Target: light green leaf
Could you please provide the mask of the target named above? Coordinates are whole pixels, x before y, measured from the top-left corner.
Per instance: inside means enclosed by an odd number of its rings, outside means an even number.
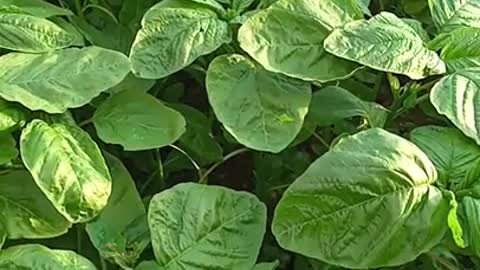
[[[162,270],[187,269],[220,269],[251,270],[255,264],[265,232],[266,220],[266,207],[254,195],[244,192],[239,192],[216,186],[210,186],[191,183],[178,185],[154,196],[151,201],[148,214],[153,248],[156,259]]]
[[[69,16],[74,14],[70,10],[62,8],[44,1],[40,0],[0,0],[0,6],[14,6],[36,17],[46,18],[56,16]]]
[[[169,145],[178,140],[185,131],[185,121],[181,114],[166,106],[160,101],[154,97],[148,94],[136,91],[125,91],[113,96],[98,107],[93,117],[93,121],[99,137],[107,143],[118,144],[122,145],[126,151],[135,151],[159,148]]]
[[[49,124],[41,120],[34,120],[23,129],[20,141],[20,152],[25,165],[32,175],[36,183],[58,211],[73,223],[89,221],[99,214],[106,205],[111,192],[111,178],[107,167],[98,147],[85,131],[75,126],[61,122]]]
[[[334,86],[328,86],[314,93],[310,106],[309,112],[313,120],[320,126],[327,126],[335,123],[343,119],[358,116],[364,117],[372,127],[383,127],[384,124],[388,115],[388,110],[376,103],[363,101],[348,91],[342,88]]]
[[[278,74],[267,71],[259,65],[240,55],[218,56],[210,65],[207,73],[206,84],[209,101],[218,119],[235,138],[238,142],[250,148],[262,151],[279,152],[288,146],[295,138],[302,127],[304,118],[308,111],[311,95],[310,84]]]
[[[445,65],[436,53],[426,48],[421,37],[412,27],[391,13],[383,12],[366,21],[358,21],[347,24],[344,28],[334,30],[325,40],[325,49],[336,56],[357,62],[377,70],[407,75],[412,79],[421,79],[430,75],[441,74],[445,72]]]
[[[438,46],[442,49],[440,56],[446,64],[449,72],[454,72],[462,69],[480,67],[480,29],[474,28],[463,27],[446,34],[438,35],[436,42],[440,42]]]
[[[13,130],[19,127],[24,125],[27,116],[27,112],[23,108],[17,104],[11,103],[4,100],[0,98],[0,132],[9,131]]]
[[[67,232],[71,225],[53,206],[36,184],[28,171],[24,170],[12,170],[7,173],[0,175],[0,223],[10,239],[29,238],[49,238],[58,236]]]
[[[466,247],[465,242],[463,239],[463,235],[464,235],[462,227],[457,216],[458,204],[453,193],[449,191],[449,196],[451,196],[450,201],[450,211],[449,211],[447,220],[448,226],[451,232],[451,234],[456,245],[461,248],[465,248]]]
[[[159,264],[153,261],[143,261],[134,269],[137,270],[163,270],[163,268],[161,268]]]
[[[275,211],[272,230],[279,244],[285,249],[335,265],[355,269],[367,269],[400,265],[413,260],[422,253],[428,251],[442,240],[447,230],[446,222],[449,209],[448,200],[444,199],[440,190],[432,185],[438,177],[435,168],[426,155],[411,142],[380,129],[375,128],[344,138],[329,152],[315,161],[285,192]]]
[[[243,13],[245,11],[251,6],[254,1],[255,0],[231,0],[231,7],[239,14]]]
[[[182,104],[172,104],[171,107],[182,114],[186,121],[186,132],[179,138],[179,146],[189,154],[200,166],[219,161],[223,159],[223,151],[221,147],[214,138],[210,135],[212,123],[204,114],[192,107]]]
[[[145,247],[147,246],[150,240],[145,207],[133,181],[129,173],[120,160],[109,154],[105,153],[106,161],[109,166],[112,179],[112,192],[107,205],[99,216],[93,221],[86,225],[86,230],[94,246],[99,250],[103,257],[111,259],[121,266],[128,267],[133,266]]]
[[[155,84],[157,80],[146,79],[142,79],[137,77],[131,73],[129,73],[124,79],[123,81],[111,88],[108,92],[112,94],[116,94],[124,91],[131,90],[132,90],[140,92],[144,92],[144,93],[151,89]]]
[[[239,30],[238,39],[242,48],[253,58],[265,67],[269,71],[282,73],[289,76],[305,80],[328,81],[349,77],[359,66],[354,63],[342,60],[326,52],[323,45],[324,40],[333,29],[342,26],[346,23],[364,17],[354,0],[311,1],[307,0],[285,0],[277,2],[265,10],[254,15],[247,20]]]
[[[74,39],[72,43],[73,46],[84,47],[85,45],[85,41],[83,36],[77,29],[77,28],[66,20],[60,17],[54,17],[49,19],[56,24],[64,30],[74,37]]]
[[[370,16],[372,15],[369,9],[369,6],[371,1],[369,0],[356,0],[356,1],[358,5],[361,9],[363,13]]]
[[[2,36],[0,38],[0,48],[18,51],[34,53],[40,53],[52,51],[70,46],[76,38],[52,22],[45,19],[26,14],[6,13],[0,13],[0,32],[2,32]]]
[[[430,100],[437,112],[445,116],[467,136],[473,139],[480,145],[480,122],[476,117],[480,112],[480,94],[480,68],[474,68],[457,71],[453,74],[443,77],[432,89],[430,95]]]
[[[208,6],[209,7],[218,13],[219,16],[222,16],[226,12],[222,5],[218,2],[215,0],[186,0],[192,2]]]
[[[0,254],[0,269],[25,270],[97,270],[97,268],[88,260],[72,251],[64,250],[53,250],[37,244],[28,244],[24,245],[14,246],[2,251]]]
[[[0,57],[0,97],[10,101],[18,102],[31,110],[41,110],[51,113],[64,113],[67,109],[80,107],[86,104],[99,94],[122,81],[130,69],[127,57],[118,52],[97,47],[88,47],[81,49],[72,48],[47,54],[34,54],[10,53]]]
[[[432,18],[440,33],[441,32],[448,32],[460,27],[465,26],[475,27],[480,28],[480,2],[476,0],[429,0],[428,2],[431,10]]]
[[[466,137],[456,129],[436,126],[425,126],[414,129],[411,134],[411,139],[430,159],[434,164],[439,174],[438,181],[447,188],[451,188],[451,185],[456,185],[464,179],[467,173],[480,159],[480,147],[472,140]]]
[[[16,147],[16,143],[14,139],[10,134],[6,133],[0,132],[0,165],[9,163],[12,160],[18,156],[18,151]]]
[[[266,263],[260,263],[256,265],[253,269],[254,270],[275,270],[280,265],[279,261],[274,261],[276,262]]]
[[[130,59],[132,66],[133,73],[140,78],[155,79],[165,77],[180,70],[189,65],[200,56],[208,54],[214,51],[222,45],[231,41],[231,32],[227,22],[220,20],[214,12],[206,8],[199,7],[195,9],[183,8],[172,8],[162,7],[160,3],[149,10],[145,15],[142,22],[142,29],[138,32],[130,52]]]

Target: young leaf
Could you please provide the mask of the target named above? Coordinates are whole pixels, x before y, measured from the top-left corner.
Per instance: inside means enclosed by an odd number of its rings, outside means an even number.
[[[343,119],[358,116],[364,117],[372,127],[383,127],[388,115],[388,110],[376,103],[363,101],[348,91],[342,88],[334,86],[328,86],[314,93],[310,106],[309,112],[313,120],[320,126],[327,126],[335,123]]]
[[[73,42],[75,37],[52,22],[45,19],[26,14],[6,13],[0,13],[0,31],[2,34],[0,37],[0,48],[31,53],[39,53],[52,51],[70,46]]]
[[[0,132],[0,165],[9,163],[12,160],[18,156],[18,151],[16,147],[16,143],[14,139],[10,134],[6,133]]]
[[[60,212],[72,223],[86,222],[97,216],[106,205],[111,192],[111,178],[107,167],[98,147],[88,134],[78,127],[61,122],[49,124],[41,120],[34,120],[23,129],[20,141],[20,150],[23,161],[26,167],[30,172],[39,187],[56,208]]]
[[[81,49],[73,48],[46,54],[34,54],[10,53],[0,57],[0,97],[10,101],[18,102],[31,110],[42,110],[49,113],[64,113],[67,109],[80,107],[86,104],[99,94],[122,81],[130,70],[128,58],[121,53],[97,47],[88,47]]]
[[[407,75],[412,79],[421,79],[430,75],[441,74],[445,72],[445,65],[436,53],[426,48],[422,39],[416,31],[406,23],[391,13],[383,12],[367,21],[358,21],[347,24],[344,28],[334,30],[326,39],[324,44],[327,51],[339,57],[358,62],[372,68],[383,71]]]
[[[353,0],[308,1],[304,0],[288,0],[277,2],[267,9],[256,14],[249,18],[239,30],[238,39],[242,48],[253,58],[265,67],[269,71],[282,73],[297,78],[305,80],[328,81],[346,77],[352,74],[359,66],[351,62],[342,60],[326,52],[323,45],[325,38],[334,28],[342,26],[346,23],[363,17],[362,13]]]
[[[440,33],[441,32],[449,32],[459,27],[465,26],[476,27],[480,27],[480,2],[476,0],[429,0],[428,2],[431,10],[432,18]]]
[[[0,0],[0,7],[7,6],[14,6],[36,17],[46,18],[56,16],[70,16],[74,14],[70,10],[62,8],[45,1],[41,0]]]
[[[463,238],[464,232],[463,234],[463,229],[460,223],[457,215],[458,207],[458,203],[455,198],[455,196],[450,191],[449,196],[451,196],[450,201],[450,210],[448,214],[447,223],[454,241],[457,246],[461,248],[465,248],[466,247],[465,242]]]
[[[463,27],[450,32],[450,33],[437,36],[438,40],[433,42],[439,42],[442,49],[440,56],[445,62],[449,72],[454,72],[462,69],[480,67],[480,29]]]
[[[62,250],[53,250],[37,244],[26,244],[24,245],[14,246],[2,251],[0,254],[0,269],[11,269],[34,270],[96,270],[97,268],[88,260],[72,251]]]
[[[86,225],[86,230],[94,246],[99,250],[103,257],[110,258],[118,264],[125,267],[130,267],[135,264],[142,251],[150,241],[145,207],[141,198],[137,191],[135,184],[131,178],[129,173],[120,160],[109,154],[105,153],[106,161],[109,166],[112,179],[112,192],[107,205],[99,216],[93,221]]]
[[[468,172],[480,159],[480,147],[472,140],[466,137],[456,129],[436,126],[425,126],[414,129],[411,133],[411,139],[430,159],[434,164],[439,174],[438,181],[448,187],[452,184],[457,184],[463,180]]]
[[[165,77],[180,70],[189,65],[200,56],[208,54],[214,51],[222,45],[231,41],[231,32],[227,22],[220,20],[214,12],[206,8],[198,7],[194,9],[186,8],[178,8],[162,7],[162,2],[149,10],[145,15],[142,21],[142,29],[138,32],[130,52],[130,59],[132,66],[133,73],[140,78],[155,79]]]
[[[287,190],[280,201],[275,211],[272,230],[279,244],[285,249],[335,265],[355,269],[375,268],[400,265],[415,259],[419,255],[429,250],[441,241],[447,229],[446,222],[449,209],[449,201],[443,198],[442,192],[432,185],[435,181],[437,176],[435,168],[426,155],[409,141],[380,129],[370,129],[352,136],[344,138],[329,152],[313,163]]]
[[[93,117],[93,121],[99,137],[107,143],[118,144],[122,145],[126,151],[135,151],[159,148],[169,145],[178,140],[185,131],[185,121],[181,114],[166,106],[160,101],[154,97],[148,94],[136,91],[125,91],[113,96],[98,107]]]
[[[304,118],[308,111],[311,95],[311,89],[307,83],[265,70],[261,66],[241,55],[223,55],[213,60],[208,69],[206,83],[209,101],[218,119],[235,138],[240,143],[250,148],[262,151],[279,152],[288,146],[295,138],[302,127]]]
[[[38,187],[29,172],[25,170],[12,170],[7,173],[0,175],[0,221],[9,239],[30,238],[46,238],[59,236],[67,232],[71,225],[53,206]]]
[[[476,117],[480,112],[480,68],[473,68],[458,71],[441,79],[432,89],[430,95],[430,100],[435,108],[440,114],[444,115],[467,136],[473,139],[480,145],[480,122]]]
[[[266,220],[266,207],[254,196],[248,193],[234,191],[221,187],[188,183],[175,186],[154,196],[151,201],[148,215],[153,248],[157,262],[163,270],[186,269],[224,269],[251,270],[255,264],[265,232]]]

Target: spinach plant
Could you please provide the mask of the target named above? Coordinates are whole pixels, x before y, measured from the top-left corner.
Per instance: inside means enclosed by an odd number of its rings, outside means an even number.
[[[274,270],[409,269],[440,270],[480,269],[480,25],[480,2],[475,0],[50,0],[0,0],[0,269],[45,270],[133,270]]]

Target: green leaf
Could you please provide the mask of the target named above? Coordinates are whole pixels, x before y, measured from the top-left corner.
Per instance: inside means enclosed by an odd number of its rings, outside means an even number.
[[[74,14],[70,10],[62,8],[44,1],[40,0],[0,0],[0,6],[14,6],[36,17],[46,18],[56,16],[69,16]]]
[[[269,71],[282,73],[289,76],[305,80],[328,81],[349,77],[359,66],[354,63],[342,60],[326,52],[323,45],[325,38],[334,28],[341,27],[346,23],[363,17],[362,13],[356,4],[354,0],[311,1],[305,0],[286,0],[277,2],[265,10],[254,15],[247,20],[239,30],[238,39],[241,47],[253,58],[265,67]]]
[[[88,134],[78,127],[66,123],[58,122],[49,124],[41,120],[34,120],[23,129],[20,141],[20,152],[25,165],[32,175],[36,183],[58,211],[73,223],[86,222],[97,216],[106,205],[111,192],[111,178],[107,167],[98,147]]]
[[[214,51],[222,45],[231,41],[231,32],[227,23],[219,19],[214,12],[206,8],[199,7],[195,9],[162,7],[160,3],[149,10],[145,15],[142,22],[142,29],[138,32],[131,49],[130,57],[133,73],[137,76],[142,78],[155,79],[165,77],[180,70],[189,65],[200,56],[208,54]]]
[[[401,20],[410,26],[426,44],[427,43],[430,41],[430,37],[426,30],[423,27],[421,22],[417,20],[408,18],[402,18]]]
[[[411,133],[411,139],[430,159],[434,164],[439,174],[438,181],[446,187],[460,183],[465,177],[467,173],[480,159],[480,147],[473,141],[466,137],[456,129],[436,126],[425,126],[414,129]]]
[[[480,145],[480,122],[476,117],[480,112],[480,107],[477,106],[480,104],[480,68],[472,68],[458,71],[450,75],[443,77],[432,89],[430,95],[430,100],[437,112],[445,116],[467,136],[473,139]]]
[[[273,270],[277,269],[278,266],[279,268],[280,262],[278,261],[274,261],[276,262],[266,263],[259,263],[251,270]]]
[[[81,49],[72,48],[47,54],[34,54],[10,53],[0,57],[0,97],[10,101],[18,102],[31,110],[42,110],[49,113],[64,113],[67,109],[80,107],[86,104],[99,94],[122,81],[130,70],[128,58],[121,53],[97,47],[88,47]]]
[[[311,90],[309,84],[278,74],[267,71],[259,65],[240,55],[224,55],[216,58],[210,65],[207,73],[206,84],[209,101],[218,119],[239,143],[256,150],[274,152],[279,152],[288,146],[295,138],[302,127],[304,118],[308,111],[311,95]]]
[[[221,16],[226,12],[222,5],[218,2],[220,1],[212,0],[188,0],[188,1],[200,4],[207,6],[217,12],[218,15]],[[182,2],[182,0],[178,1],[181,2]],[[227,0],[229,1],[231,0]]]
[[[439,243],[445,235],[447,228],[446,223],[449,207],[448,200],[444,199],[440,190],[432,185],[438,177],[435,168],[426,155],[411,142],[380,129],[375,128],[344,138],[329,152],[313,163],[287,190],[276,208],[272,227],[272,231],[280,245],[285,249],[335,265],[353,269],[375,268],[400,265],[413,260]]]
[[[2,32],[2,36],[0,38],[0,48],[18,51],[34,53],[40,53],[52,51],[70,46],[73,42],[75,37],[52,22],[45,19],[26,14],[6,13],[0,13],[0,32]]]
[[[151,201],[148,214],[153,248],[156,259],[162,270],[187,269],[224,269],[251,270],[255,264],[265,232],[266,220],[266,207],[255,196],[245,192],[239,192],[216,186],[210,186],[190,183],[178,185],[154,196]]]
[[[109,165],[112,178],[112,192],[107,205],[99,216],[93,221],[86,225],[86,230],[94,246],[99,250],[103,257],[112,259],[118,264],[125,267],[133,266],[145,247],[147,246],[150,240],[145,207],[133,181],[129,173],[120,160],[111,155],[106,153],[105,155],[108,166]]]
[[[182,104],[172,104],[171,107],[182,114],[186,121],[186,132],[179,138],[179,146],[189,154],[196,161],[201,165],[205,165],[222,160],[223,156],[223,150],[214,138],[210,135],[212,123],[204,114],[192,107]]]
[[[480,27],[480,2],[476,0],[429,0],[428,2],[431,10],[432,18],[439,32],[448,32],[463,26]]]
[[[0,254],[0,269],[25,270],[96,270],[96,267],[88,260],[72,251],[64,250],[53,250],[37,244],[28,244],[24,245],[14,246],[2,251]]]
[[[460,207],[461,211],[460,217],[461,223],[465,229],[465,236],[467,239],[468,247],[466,248],[476,256],[480,256],[480,243],[478,240],[480,237],[480,200],[467,196],[461,200]]]
[[[159,264],[153,261],[143,261],[134,269],[137,270],[163,270]]]
[[[73,46],[84,47],[85,45],[85,41],[83,36],[77,29],[77,28],[66,20],[60,17],[54,17],[49,19],[75,38],[74,39],[72,43]]]
[[[431,75],[441,74],[445,72],[445,65],[434,51],[431,51],[425,47],[422,37],[409,25],[391,13],[383,12],[366,21],[356,21],[348,24],[343,28],[334,30],[325,40],[325,49],[336,56],[357,62],[377,70],[407,75],[412,79],[421,79]]]
[[[18,156],[18,151],[16,147],[16,143],[13,137],[9,134],[0,132],[0,165],[9,163],[12,160]]]
[[[435,41],[440,43],[439,45],[442,49],[440,56],[446,64],[448,72],[454,72],[462,69],[480,67],[480,29],[463,27],[446,34],[443,34],[436,37],[440,40]]]
[[[29,238],[49,238],[58,236],[67,232],[71,225],[53,206],[36,184],[28,171],[24,170],[12,170],[7,173],[0,175],[0,223],[10,239]]]
[[[370,16],[372,15],[369,9],[369,6],[371,1],[369,0],[356,0],[357,4],[361,9],[363,13]]]
[[[166,106],[160,101],[154,97],[148,94],[136,91],[125,91],[113,96],[98,107],[93,117],[93,121],[99,137],[107,143],[118,144],[122,145],[126,151],[135,151],[159,148],[169,145],[178,140],[185,131],[185,121],[181,114]]]
[[[143,79],[136,77],[131,73],[129,73],[124,79],[124,80],[107,91],[110,92],[108,93],[115,94],[128,90],[132,90],[140,92],[144,92],[144,93],[148,91],[155,85],[156,81],[156,80],[147,79]]]
[[[0,132],[9,131],[13,130],[19,127],[24,125],[27,117],[27,112],[22,107],[17,104],[11,103],[4,100],[0,98]]]
[[[388,115],[388,110],[376,103],[363,101],[348,91],[342,88],[334,86],[327,86],[313,94],[309,112],[313,120],[320,126],[327,126],[335,123],[343,119],[358,116],[364,117],[372,127],[383,127],[384,124]]]

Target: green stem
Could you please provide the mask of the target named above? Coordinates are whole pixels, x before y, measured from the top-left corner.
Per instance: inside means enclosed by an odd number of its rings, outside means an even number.
[[[108,265],[104,258],[100,255],[99,254],[100,258],[101,268],[103,270],[108,270]]]
[[[428,90],[432,88],[430,87],[432,87],[441,79],[435,79],[437,80],[433,80],[427,83],[422,85],[418,88],[416,89],[418,93],[419,92],[424,90]]]
[[[92,8],[97,9],[103,12],[109,16],[114,22],[118,24],[119,23],[115,16],[107,9],[106,8],[96,4],[88,4],[82,8],[81,13],[82,14],[86,13],[85,12],[88,8]]]
[[[78,127],[83,127],[93,122],[93,118],[88,118],[90,119],[87,119],[83,121],[76,125],[80,126]]]
[[[164,172],[162,160],[162,159],[159,148],[154,151],[155,158],[157,162],[158,179],[162,189],[163,189],[164,185]]]
[[[432,260],[437,261],[449,270],[460,270],[460,269],[453,265],[451,263],[444,259],[440,257],[435,255],[435,254],[429,252],[429,253],[426,254],[431,257]]]
[[[318,133],[314,132],[313,135],[318,141],[328,149],[330,149],[330,146],[323,137],[321,137]]]
[[[250,150],[247,148],[241,148],[232,152],[227,155],[220,161],[211,166],[201,177],[198,182],[198,183],[203,184],[207,184],[208,182],[208,178],[209,174],[213,172],[215,169],[228,160],[236,156]]]
[[[202,179],[202,175],[201,168],[195,161],[191,156],[182,149],[177,146],[172,144],[172,145],[169,146],[183,154],[186,158],[187,157],[196,170],[198,175],[198,178],[201,179]]]
[[[75,0],[75,8],[79,16],[82,17],[84,16],[82,6],[83,6],[82,1],[83,0]]]
[[[407,111],[408,111],[408,109],[404,107],[402,107],[394,113],[393,114],[390,119],[390,121],[395,119],[399,117],[401,115]],[[428,93],[421,96],[416,100],[415,105],[416,106],[428,100],[429,98],[429,93]]]

